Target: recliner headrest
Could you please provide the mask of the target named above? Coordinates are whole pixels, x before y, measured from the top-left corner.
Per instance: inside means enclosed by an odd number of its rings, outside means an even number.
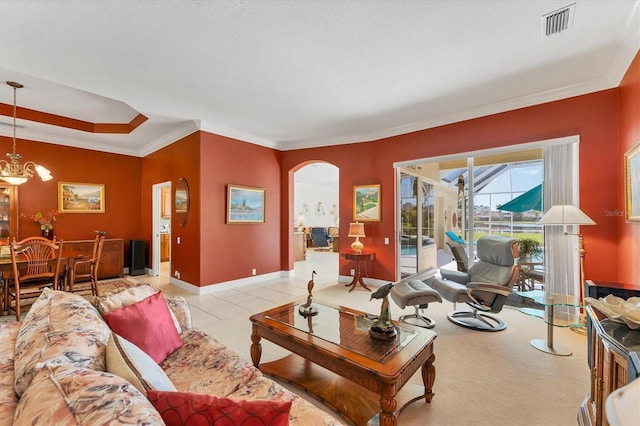
[[[493,264],[503,266],[512,266],[514,263],[514,259],[519,257],[519,252],[517,240],[515,238],[495,236],[486,236],[480,238],[477,242],[477,255],[480,260]]]

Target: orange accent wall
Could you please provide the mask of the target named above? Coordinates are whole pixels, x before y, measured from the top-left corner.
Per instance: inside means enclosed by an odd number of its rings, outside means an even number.
[[[186,179],[189,189],[190,202],[189,215],[184,226],[178,224],[174,215],[171,216],[171,269],[180,271],[182,281],[187,282],[196,286],[200,286],[202,277],[200,271],[201,258],[200,249],[201,240],[200,223],[201,202],[200,133],[196,132],[145,157],[142,161],[141,191],[142,205],[141,214],[142,220],[141,237],[145,242],[147,266],[151,266],[151,244],[153,232],[152,225],[152,188],[154,184],[171,181],[172,189],[172,204],[175,200],[173,193],[178,180],[181,176]],[[176,244],[177,237],[181,237],[181,244]]]
[[[620,134],[619,149],[617,153],[618,166],[617,181],[619,206],[618,211],[625,212],[624,156],[626,152],[640,142],[640,51],[626,73],[619,87],[619,122]],[[618,244],[619,264],[619,281],[625,283],[640,283],[640,230],[640,222],[627,223],[624,216],[616,218],[619,224]]]
[[[47,211],[58,208],[58,182],[92,183],[105,185],[105,213],[65,213],[59,215],[54,226],[54,233],[57,239],[72,240],[96,238],[93,230],[108,230],[111,238],[123,238],[125,242],[125,266],[128,266],[129,239],[140,239],[141,211],[141,158],[18,139],[16,151],[22,155],[22,161],[33,161],[46,167],[52,172],[53,180],[43,183],[37,175],[18,187],[19,197],[19,212],[22,216],[19,221],[19,239],[40,234],[40,227],[29,217],[38,211]],[[0,136],[0,157],[5,158],[4,153],[11,151],[12,139]]]
[[[202,195],[201,206],[202,216],[200,225],[201,239],[200,249],[201,263],[201,286],[250,277],[254,268],[259,275],[280,271],[281,236],[280,153],[276,150],[201,131],[201,189]],[[227,184],[264,188],[266,192],[265,199],[265,223],[247,224],[226,224],[226,217]]]
[[[149,155],[142,160],[143,234],[149,248],[152,235],[152,185],[170,180],[174,188],[179,177],[185,177],[189,185],[190,195],[190,213],[185,227],[180,227],[172,215],[171,232],[171,269],[181,271],[181,280],[196,286],[203,286],[250,277],[254,268],[258,276],[280,271],[280,202],[280,153],[276,150],[205,132],[199,131]],[[226,224],[226,193],[228,184],[265,188],[266,192],[265,224]],[[183,243],[176,245],[176,239],[179,235]],[[147,252],[147,264],[152,257]]]
[[[283,179],[288,178],[288,172],[304,162],[311,160],[329,161],[340,168],[340,224],[348,224],[352,219],[352,186],[358,184],[381,184],[382,202],[382,222],[365,224],[367,237],[363,241],[366,247],[377,252],[377,258],[369,270],[369,276],[385,280],[393,280],[396,276],[395,262],[397,244],[383,245],[385,236],[395,242],[395,178],[393,163],[403,161],[519,144],[580,134],[580,208],[596,221],[598,225],[581,228],[588,250],[585,274],[587,278],[605,281],[616,281],[620,278],[617,235],[618,219],[606,216],[604,210],[615,210],[618,206],[619,168],[620,162],[615,148],[618,138],[618,90],[612,89],[591,94],[539,105],[366,143],[288,151],[283,153]],[[283,200],[283,226],[293,221],[288,204]],[[340,260],[340,275],[347,275],[351,266],[348,262]],[[291,265],[290,256],[283,256],[283,269]],[[348,247],[349,238],[341,238],[342,249]],[[346,227],[341,225],[341,236],[346,237]],[[640,278],[636,274],[635,281],[640,283]]]

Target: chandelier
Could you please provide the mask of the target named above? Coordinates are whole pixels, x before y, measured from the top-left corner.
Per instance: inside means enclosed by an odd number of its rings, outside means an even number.
[[[48,181],[52,179],[50,171],[42,166],[30,161],[20,164],[21,155],[16,153],[16,131],[17,93],[17,89],[25,87],[22,84],[8,80],[6,83],[13,88],[14,93],[13,100],[13,152],[5,155],[10,158],[10,162],[6,160],[0,160],[0,179],[12,185],[19,185],[25,182],[34,175],[34,169],[43,181]]]

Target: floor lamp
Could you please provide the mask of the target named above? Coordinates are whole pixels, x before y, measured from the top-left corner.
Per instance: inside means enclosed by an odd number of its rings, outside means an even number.
[[[583,310],[585,294],[584,261],[586,253],[584,246],[584,240],[582,235],[569,233],[567,230],[567,225],[593,225],[597,224],[577,207],[573,205],[554,205],[543,215],[538,224],[546,226],[551,225],[563,225],[564,235],[573,235],[578,236],[579,244],[580,280],[580,319],[581,327],[572,327],[573,330],[582,334],[586,334],[586,316]]]

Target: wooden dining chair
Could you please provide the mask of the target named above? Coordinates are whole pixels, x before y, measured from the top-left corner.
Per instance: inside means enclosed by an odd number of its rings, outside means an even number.
[[[105,235],[99,233],[94,240],[93,249],[91,257],[76,259],[73,264],[70,270],[69,283],[69,292],[77,292],[85,290],[81,287],[77,286],[78,283],[89,280],[91,284],[91,292],[93,296],[97,295],[98,268],[102,254],[102,250],[105,239]]]
[[[20,322],[21,308],[21,300],[33,299],[39,296],[44,288],[48,287],[56,290],[60,288],[59,283],[63,241],[50,240],[42,237],[30,237],[17,242],[14,238],[10,245],[12,264],[12,277],[13,285],[7,285],[5,305],[8,312],[12,309],[16,312],[16,320]]]

